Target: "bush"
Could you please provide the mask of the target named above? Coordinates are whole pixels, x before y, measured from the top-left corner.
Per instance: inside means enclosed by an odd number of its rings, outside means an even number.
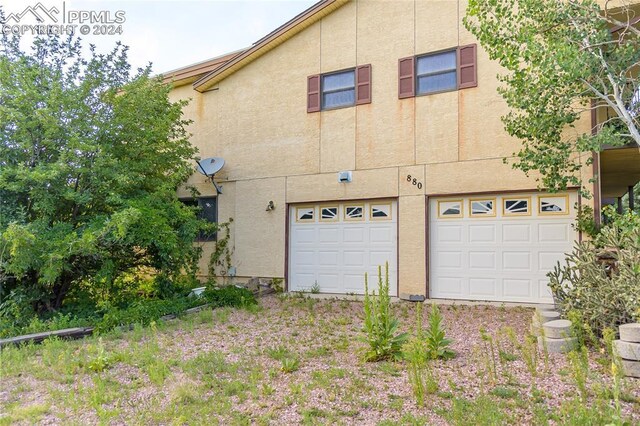
[[[244,288],[238,287],[231,285],[232,286],[219,287],[210,287],[208,286],[204,293],[204,299],[215,307],[223,307],[227,306],[234,307],[247,307],[245,306],[256,304],[257,302],[252,292]]]
[[[548,275],[550,279],[550,287],[556,302],[565,315],[572,311],[578,311],[586,329],[590,329],[600,336],[606,328],[617,329],[618,325],[640,320],[640,228],[637,216],[632,214],[619,217],[607,224],[593,240],[577,244],[573,252],[568,255],[564,265],[559,264]]]
[[[401,357],[402,346],[408,338],[408,333],[403,333],[397,334],[398,324],[398,320],[392,317],[390,308],[388,262],[385,266],[385,278],[383,282],[381,267],[378,267],[378,296],[373,291],[370,296],[368,288],[368,275],[365,273],[365,288],[364,309],[365,317],[363,330],[366,334],[365,340],[369,346],[364,355],[365,361],[378,361],[388,359],[397,359]]]

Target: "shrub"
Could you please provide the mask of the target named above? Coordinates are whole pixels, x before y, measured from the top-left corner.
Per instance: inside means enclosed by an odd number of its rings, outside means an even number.
[[[218,287],[208,286],[204,293],[204,299],[214,307],[224,307],[228,306],[233,307],[244,307],[258,303],[257,302],[252,292],[244,288],[238,287],[231,285],[232,286]]]
[[[566,316],[571,310],[579,312],[585,327],[592,330],[600,336],[605,328],[615,328],[619,325],[640,320],[640,228],[638,218],[633,215],[625,215],[622,219],[613,221],[603,228],[593,241],[588,241],[577,244],[572,253],[568,254],[564,265],[559,264],[548,275],[550,279],[550,287],[556,302]]]
[[[365,341],[369,346],[365,351],[364,355],[365,361],[377,361],[389,359],[398,359],[401,355],[402,346],[408,338],[407,333],[397,333],[398,327],[398,320],[392,316],[390,306],[389,286],[388,263],[385,266],[385,277],[383,281],[381,266],[378,267],[378,296],[374,291],[369,295],[368,282],[368,275],[365,273],[364,323],[363,330],[366,334]]]

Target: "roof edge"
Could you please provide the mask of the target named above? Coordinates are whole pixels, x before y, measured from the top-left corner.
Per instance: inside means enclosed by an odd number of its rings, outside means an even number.
[[[244,48],[242,49],[231,52],[205,60],[164,72],[157,75],[162,77],[163,83],[172,83],[177,86],[185,85],[192,82],[223,65],[231,59],[245,51],[249,48]]]
[[[290,38],[352,0],[322,0],[309,8],[254,43],[252,47],[238,54],[220,66],[201,77],[193,83],[193,87],[196,91],[203,92],[224,79],[284,42]]]

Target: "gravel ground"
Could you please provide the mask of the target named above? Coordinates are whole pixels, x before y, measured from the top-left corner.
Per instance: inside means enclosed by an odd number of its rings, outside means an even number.
[[[62,378],[35,372],[3,373],[0,388],[0,414],[9,412],[10,417],[0,418],[0,426],[10,418],[21,423],[64,424],[301,424],[378,424],[382,422],[412,424],[491,424],[491,409],[498,410],[504,417],[494,419],[495,423],[540,424],[540,412],[552,417],[568,401],[577,397],[578,390],[566,355],[540,354],[536,367],[528,367],[524,361],[528,353],[521,346],[528,332],[533,309],[488,306],[441,306],[446,330],[456,357],[451,360],[432,362],[432,371],[439,390],[427,396],[425,406],[417,406],[407,374],[407,364],[402,362],[364,363],[360,355],[365,343],[361,340],[362,302],[269,296],[260,300],[260,310],[235,310],[200,314],[134,337],[135,332],[103,339],[110,366],[100,373],[78,368]],[[591,352],[589,360],[589,399],[583,406],[595,405],[598,391],[611,386],[601,354]],[[622,411],[635,424],[640,424],[640,380],[624,380]],[[410,332],[415,322],[415,305],[402,302],[392,307],[404,330]],[[472,417],[474,407],[460,408],[459,401],[478,401],[484,396],[491,406],[485,409],[487,417]],[[87,345],[96,345],[96,338],[63,344],[72,346],[76,358],[86,357]],[[297,369],[289,374],[283,371],[282,357],[298,359]],[[45,404],[39,415],[16,415],[35,404]],[[33,356],[45,362],[45,355],[36,349]],[[201,360],[208,353],[218,356],[212,361]],[[214,375],[208,370],[215,365]]]

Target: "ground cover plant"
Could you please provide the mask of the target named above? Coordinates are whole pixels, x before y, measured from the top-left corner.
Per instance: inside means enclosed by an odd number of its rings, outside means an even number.
[[[419,405],[409,379],[409,360],[366,362],[360,356],[368,344],[362,340],[363,303],[338,300],[320,300],[302,296],[269,296],[246,308],[206,310],[171,322],[158,321],[126,332],[116,331],[79,341],[48,340],[43,345],[4,349],[0,355],[0,424],[205,424],[241,425],[246,424],[450,424],[454,425],[517,424],[637,424],[640,420],[640,381],[614,376],[608,354],[591,351],[572,360],[567,355],[542,353],[527,337],[533,310],[524,308],[446,305],[438,306],[454,358],[429,361],[432,376]],[[399,320],[399,332],[415,333],[416,305],[406,302],[390,304],[390,314]],[[427,325],[430,308],[423,309],[422,319]]]

